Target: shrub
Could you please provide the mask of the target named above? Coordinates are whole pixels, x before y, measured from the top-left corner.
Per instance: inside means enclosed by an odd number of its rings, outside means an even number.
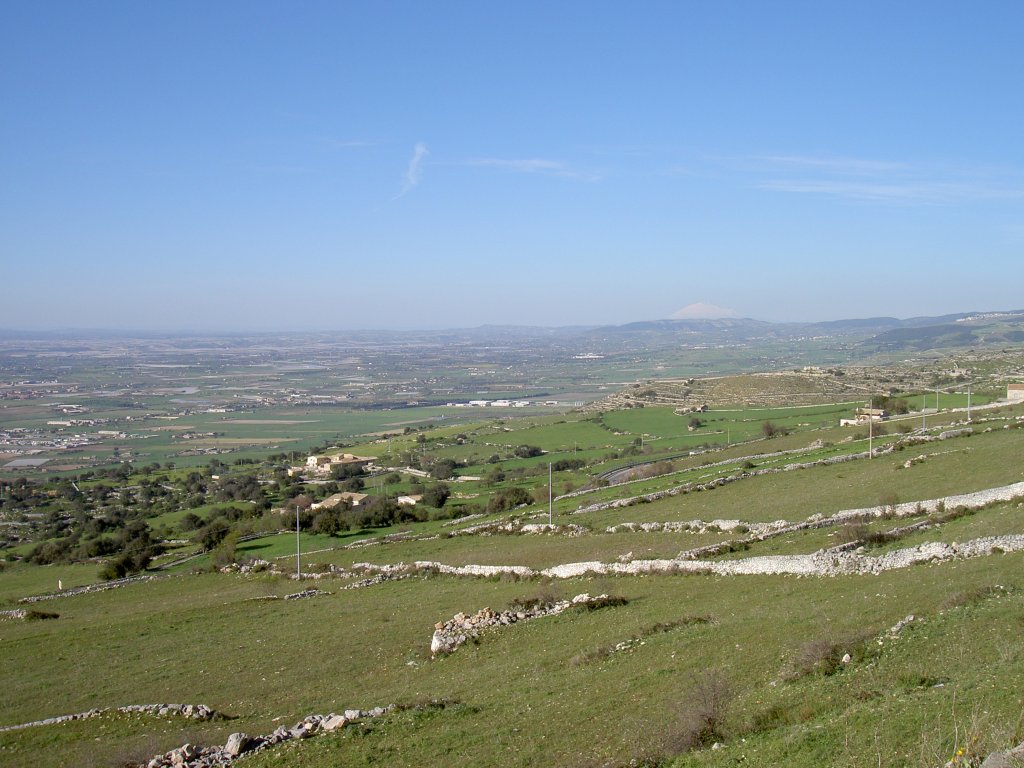
[[[773,704],[766,709],[756,712],[752,719],[750,727],[750,732],[763,732],[787,725],[792,723],[790,709],[780,704]]]
[[[585,466],[586,462],[579,459],[564,459],[553,462],[552,467],[552,471],[558,472],[561,471],[568,471],[581,469]]]
[[[597,648],[581,652],[571,657],[570,664],[575,667],[605,660],[614,652],[613,646],[602,646]]]
[[[423,503],[429,506],[439,509],[443,507],[451,495],[450,487],[444,483],[435,483],[426,489],[423,494]]]
[[[227,534],[214,549],[212,552],[212,560],[214,567],[219,569],[236,562],[236,547],[239,536],[239,531],[235,530]]]
[[[879,505],[886,508],[886,512],[894,515],[896,506],[900,503],[898,494],[892,490],[881,494],[879,498]]]
[[[940,609],[944,610],[975,605],[990,597],[999,593],[1001,589],[995,586],[987,586],[985,587],[976,587],[966,590],[956,592],[947,596],[940,605]]]
[[[521,598],[514,598],[509,604],[510,609],[515,610],[528,610],[537,607],[548,607],[554,604],[560,600],[558,593],[549,585],[542,585],[534,595]]]
[[[811,675],[821,675],[828,676],[837,672],[842,666],[842,658],[847,654],[854,658],[860,658],[866,654],[868,641],[871,637],[870,633],[858,632],[839,638],[824,636],[810,640],[799,648],[781,673],[782,680],[793,681]]]
[[[486,511],[489,513],[501,512],[513,508],[522,504],[530,504],[533,500],[532,495],[524,489],[517,486],[500,491],[492,496],[487,505]]]
[[[544,453],[540,447],[527,445],[519,445],[514,450],[514,455],[519,458],[530,458],[540,456]]]
[[[724,738],[726,719],[729,707],[735,695],[733,687],[725,674],[721,670],[711,669],[703,672],[697,677],[679,709],[675,728],[668,738],[667,748],[670,753],[676,754],[697,749]]]
[[[332,509],[326,509],[322,508],[313,519],[312,530],[314,533],[334,536],[341,532],[349,529],[349,524],[345,517],[345,513],[350,510],[350,506],[340,504]]]
[[[46,620],[59,618],[59,614],[54,612],[50,612],[31,609],[26,612],[25,619],[27,621]]]
[[[595,598],[589,601],[577,604],[573,607],[582,611],[593,611],[608,607],[616,607],[628,604],[629,600],[625,597],[612,595],[606,595],[606,596]]]

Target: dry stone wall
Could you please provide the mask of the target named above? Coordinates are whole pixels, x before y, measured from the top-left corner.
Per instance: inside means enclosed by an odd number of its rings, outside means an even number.
[[[131,714],[143,713],[155,716],[177,716],[202,721],[217,719],[224,717],[208,706],[201,704],[196,705],[166,704],[149,704],[147,705],[130,705],[114,708],[96,708],[84,712],[54,717],[10,726],[0,727],[0,732],[15,731],[33,727],[51,725],[94,718],[110,713]]]
[[[292,728],[280,727],[268,735],[251,736],[242,732],[232,733],[225,744],[205,747],[188,744],[154,757],[138,768],[213,768],[229,765],[240,757],[262,751],[287,741],[303,739],[340,729],[352,721],[385,715],[395,709],[394,705],[366,710],[347,710],[344,714],[310,715],[297,723]]]
[[[568,600],[500,611],[494,611],[489,608],[484,608],[472,615],[458,613],[451,620],[437,623],[431,640],[431,652],[434,657],[443,654],[450,654],[466,642],[476,638],[482,631],[506,626],[547,616],[552,616],[560,614],[572,607],[582,606],[609,598],[607,594],[594,597],[584,592]]]

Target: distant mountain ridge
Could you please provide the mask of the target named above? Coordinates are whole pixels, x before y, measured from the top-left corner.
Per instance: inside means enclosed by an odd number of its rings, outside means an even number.
[[[1024,343],[1024,310],[969,312],[901,319],[887,316],[808,322],[777,323],[750,318],[682,319],[643,320],[618,325],[584,326],[483,325],[471,328],[432,330],[379,330],[287,332],[147,331],[78,330],[26,331],[0,329],[0,342],[64,341],[96,339],[177,339],[220,338],[242,343],[258,343],[263,339],[300,337],[366,343],[478,344],[520,342],[584,343],[624,350],[634,345],[648,349],[677,345],[752,344],[759,340],[794,341],[815,337],[836,338],[860,346],[865,353],[907,351],[979,345]]]

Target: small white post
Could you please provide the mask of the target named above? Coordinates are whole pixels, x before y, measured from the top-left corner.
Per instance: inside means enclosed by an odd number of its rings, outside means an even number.
[[[553,497],[552,474],[552,464],[553,463],[549,462],[549,526],[553,524]]]
[[[296,504],[296,578],[298,581],[301,577],[300,564],[300,533],[299,506]]]
[[[873,458],[873,415],[869,412],[868,416],[869,426],[869,459]]]

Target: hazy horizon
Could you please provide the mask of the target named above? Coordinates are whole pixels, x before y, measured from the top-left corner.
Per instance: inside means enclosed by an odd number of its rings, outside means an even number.
[[[0,327],[0,334],[14,335],[21,334],[96,334],[116,336],[120,334],[128,336],[132,334],[176,336],[252,335],[342,333],[403,333],[461,331],[479,330],[489,328],[517,328],[545,330],[559,330],[577,328],[619,327],[632,324],[671,321],[734,320],[800,325],[847,321],[858,321],[876,318],[892,318],[903,321],[921,317],[941,317],[949,315],[991,315],[1024,313],[1024,309],[984,309],[952,310],[934,315],[912,315],[900,316],[890,313],[859,317],[840,317],[783,321],[775,321],[738,315],[719,318],[690,317],[686,318],[637,318],[620,323],[584,323],[561,325],[486,323],[471,325],[400,327],[318,327],[296,328],[250,327],[229,328],[207,327],[150,328],[142,327],[128,328],[72,327],[34,328]]]

